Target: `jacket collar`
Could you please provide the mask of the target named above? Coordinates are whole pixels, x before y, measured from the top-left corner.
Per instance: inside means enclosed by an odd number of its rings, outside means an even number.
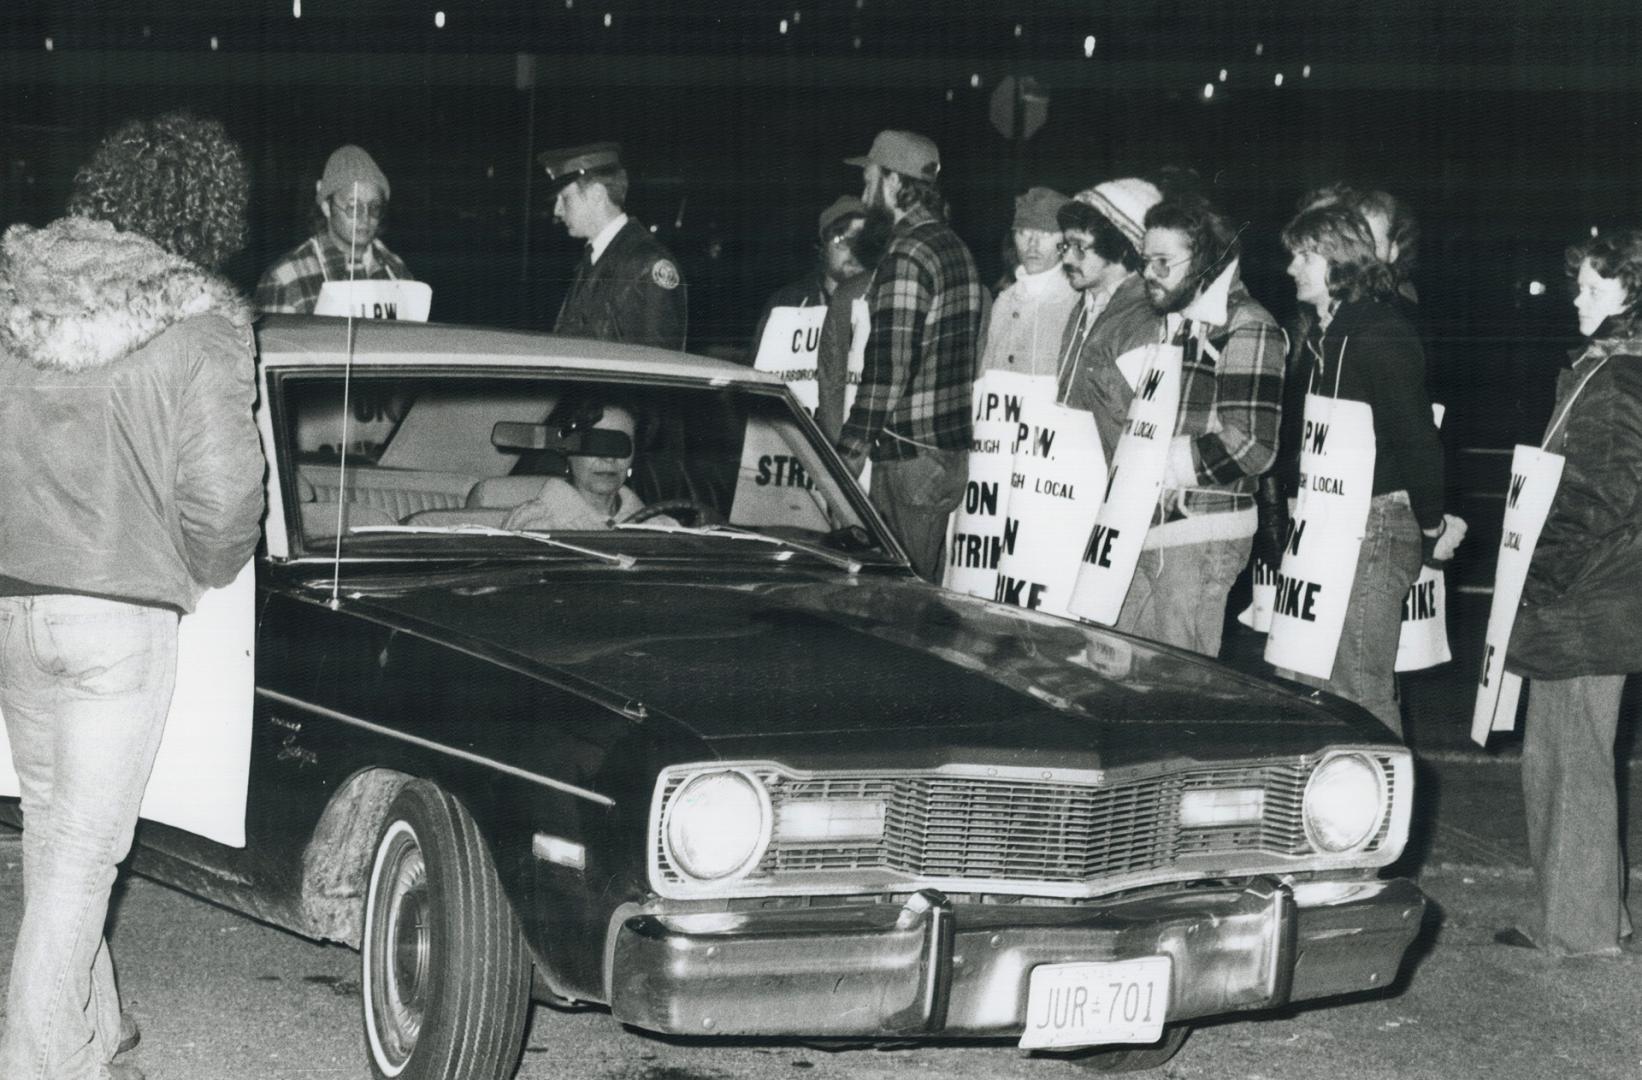
[[[105,366],[142,347],[174,324],[198,315],[214,312],[239,327],[249,326],[255,314],[229,283],[138,234],[118,231],[110,223],[70,216],[39,229],[15,224],[0,240],[0,347],[37,368],[75,372]]]
[[[1642,356],[1642,311],[1633,306],[1625,312],[1605,319],[1587,342],[1569,351],[1570,364],[1575,364],[1586,359],[1603,359],[1617,354]]]

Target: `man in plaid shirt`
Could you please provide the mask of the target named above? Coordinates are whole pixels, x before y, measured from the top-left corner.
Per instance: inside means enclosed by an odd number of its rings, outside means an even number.
[[[944,220],[944,202],[936,185],[940,167],[937,146],[927,138],[910,132],[886,130],[877,135],[868,156],[846,160],[864,169],[863,201],[870,214],[894,219],[889,244],[876,269],[866,297],[871,316],[861,387],[838,444],[841,453],[858,476],[869,454],[873,464],[871,499],[902,543],[919,575],[938,583],[942,571],[948,517],[962,499],[968,477],[972,389],[978,366],[981,322],[988,302],[971,253]]]
[[[1253,497],[1258,476],[1272,466],[1277,448],[1285,367],[1285,338],[1273,317],[1250,296],[1240,279],[1238,233],[1203,198],[1179,195],[1156,204],[1146,214],[1141,256],[1148,301],[1164,322],[1164,340],[1183,349],[1181,402],[1159,503],[1117,625],[1122,630],[1215,657],[1219,651],[1227,594],[1249,557],[1257,520]]]
[[[315,234],[280,258],[261,276],[255,298],[259,311],[307,314],[314,312],[323,284],[327,281],[382,279],[414,281],[402,260],[376,238],[391,190],[387,179],[367,152],[356,146],[342,146],[331,155],[316,189],[316,203],[323,222]]]

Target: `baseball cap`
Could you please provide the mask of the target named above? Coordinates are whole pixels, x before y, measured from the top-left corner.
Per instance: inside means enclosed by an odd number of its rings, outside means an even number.
[[[935,143],[923,135],[907,131],[887,129],[877,134],[867,155],[845,159],[844,164],[862,167],[871,164],[916,178],[933,181],[937,178],[940,170],[939,153]]]

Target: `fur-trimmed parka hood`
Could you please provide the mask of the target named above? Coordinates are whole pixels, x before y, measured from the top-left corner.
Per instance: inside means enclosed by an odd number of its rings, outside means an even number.
[[[228,282],[165,250],[142,235],[118,231],[109,223],[70,216],[39,229],[15,224],[0,241],[0,346],[37,368],[77,372],[107,365],[145,345],[175,323],[210,311],[239,327],[250,326],[255,313]]]

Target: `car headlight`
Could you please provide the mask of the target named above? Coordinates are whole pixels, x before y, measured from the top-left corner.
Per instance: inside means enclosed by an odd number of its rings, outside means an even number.
[[[681,873],[697,881],[718,881],[741,876],[751,871],[761,861],[771,837],[773,821],[770,798],[764,786],[749,774],[734,769],[700,773],[684,782],[667,806],[663,827],[666,856]]]
[[[1379,767],[1368,756],[1358,753],[1342,753],[1327,758],[1311,773],[1302,802],[1306,837],[1316,851],[1329,853],[1342,853],[1362,847],[1376,834],[1386,811],[1385,782]]]

